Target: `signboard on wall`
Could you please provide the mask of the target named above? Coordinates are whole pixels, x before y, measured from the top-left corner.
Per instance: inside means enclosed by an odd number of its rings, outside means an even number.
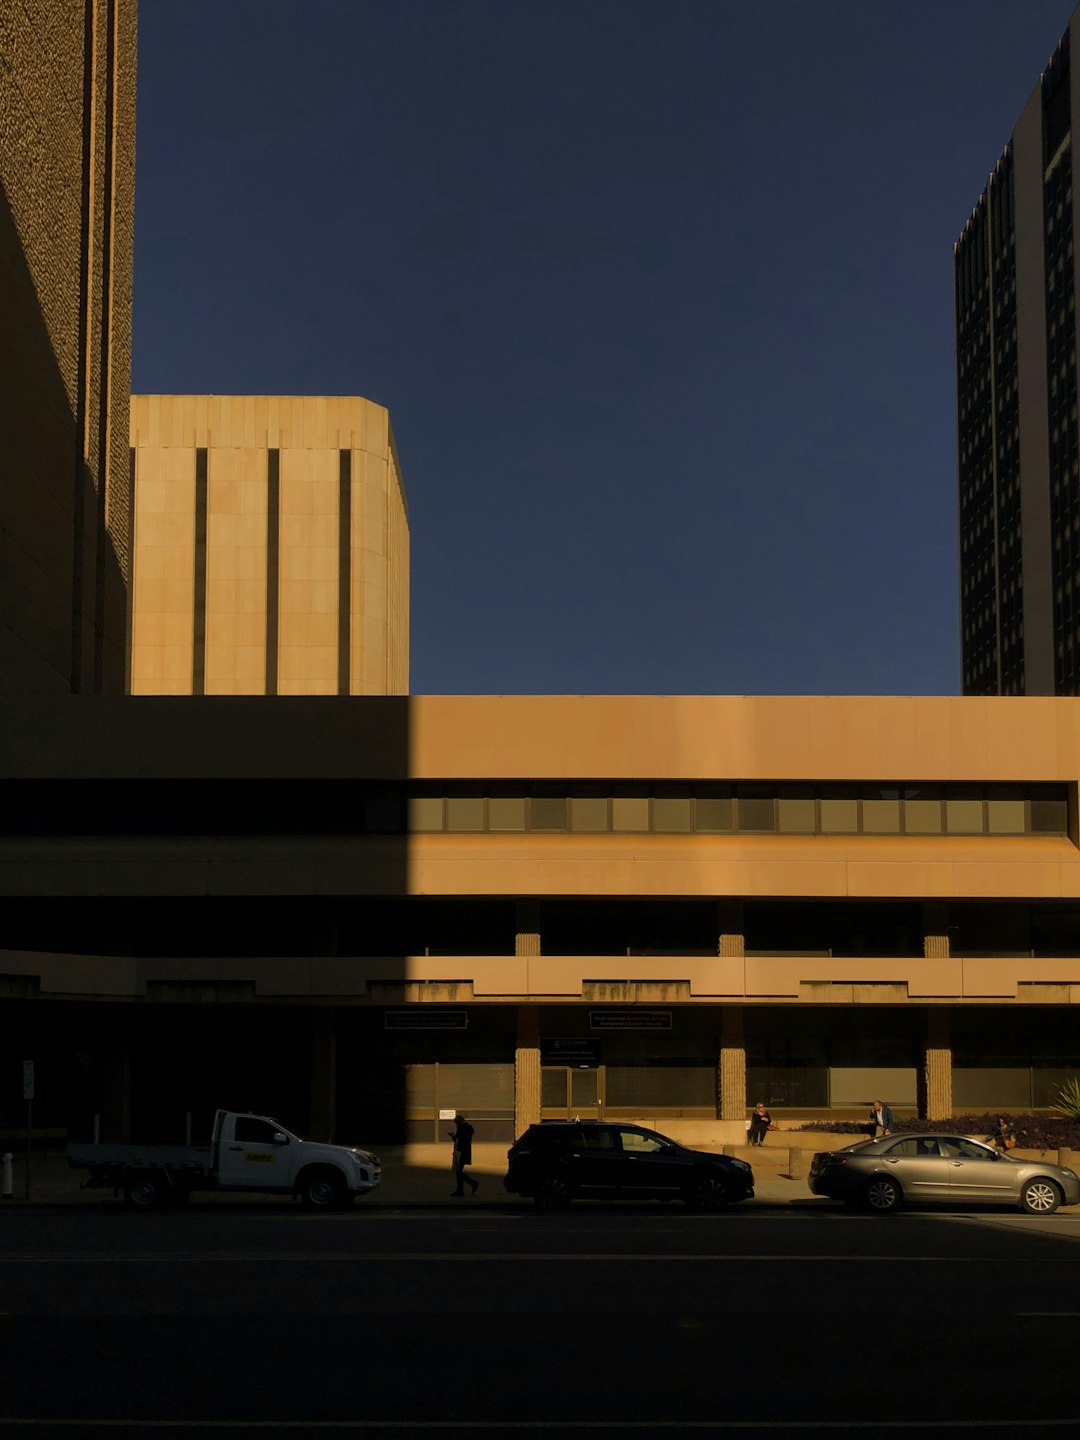
[[[586,1038],[563,1038],[559,1039],[540,1039],[541,1065],[553,1066],[562,1065],[591,1068],[599,1067],[600,1061],[599,1047],[596,1041]]]
[[[591,1030],[618,1030],[622,1031],[633,1030],[659,1031],[672,1029],[672,1015],[670,1011],[647,1010],[590,1010],[589,1015],[589,1026]]]
[[[384,1015],[384,1026],[386,1030],[416,1030],[431,1031],[466,1030],[468,1017],[466,1010],[435,1010],[417,1009],[402,1011],[387,1011]]]

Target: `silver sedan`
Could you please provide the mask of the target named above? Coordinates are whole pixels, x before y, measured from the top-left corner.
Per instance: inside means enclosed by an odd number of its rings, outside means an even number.
[[[850,1206],[865,1206],[879,1214],[894,1210],[905,1202],[1012,1204],[1033,1215],[1050,1215],[1062,1204],[1080,1204],[1080,1179],[1073,1170],[1046,1162],[1016,1159],[976,1140],[961,1136],[934,1134],[908,1134],[855,1143],[840,1150],[815,1153],[807,1180],[812,1193],[842,1200]]]

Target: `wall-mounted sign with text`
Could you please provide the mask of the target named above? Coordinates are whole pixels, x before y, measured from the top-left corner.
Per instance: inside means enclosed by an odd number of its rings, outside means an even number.
[[[591,1030],[640,1030],[655,1031],[672,1029],[672,1016],[670,1011],[646,1010],[593,1010],[589,1012],[589,1026]]]
[[[385,1030],[421,1030],[428,1031],[465,1030],[467,1026],[467,1012],[463,1010],[430,1010],[419,1009],[403,1011],[386,1011],[384,1017]]]
[[[566,1038],[562,1039],[540,1039],[541,1064],[545,1066],[558,1066],[563,1065],[581,1068],[594,1068],[600,1065],[599,1045],[596,1041],[585,1038]]]

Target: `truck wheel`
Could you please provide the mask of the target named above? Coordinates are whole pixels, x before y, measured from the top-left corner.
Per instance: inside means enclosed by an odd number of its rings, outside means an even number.
[[[301,1198],[305,1208],[324,1211],[339,1208],[344,1200],[345,1188],[340,1174],[332,1169],[315,1169],[302,1176],[300,1187]]]
[[[159,1176],[147,1172],[130,1176],[126,1179],[124,1187],[126,1203],[133,1208],[144,1209],[158,1208],[166,1203],[166,1188]]]

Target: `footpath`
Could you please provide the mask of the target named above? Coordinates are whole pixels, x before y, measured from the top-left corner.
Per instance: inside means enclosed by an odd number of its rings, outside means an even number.
[[[473,1143],[474,1162],[469,1171],[480,1184],[476,1196],[451,1197],[450,1145],[387,1146],[378,1148],[383,1178],[377,1191],[356,1201],[356,1208],[445,1208],[532,1207],[532,1202],[510,1194],[503,1188],[507,1145]],[[34,1152],[30,1164],[30,1195],[26,1198],[26,1155],[15,1152],[13,1198],[0,1203],[0,1215],[11,1207],[30,1205],[120,1206],[110,1190],[81,1188],[87,1172],[70,1168],[62,1150],[44,1153]],[[832,1203],[811,1196],[805,1176],[812,1152],[805,1150],[800,1173],[791,1178],[788,1145],[768,1145],[760,1147],[728,1147],[728,1152],[749,1162],[754,1169],[756,1200],[782,1205],[796,1201],[817,1205]],[[290,1203],[288,1197],[245,1193],[195,1192],[190,1204],[282,1206]],[[720,1147],[699,1147],[717,1152]]]

